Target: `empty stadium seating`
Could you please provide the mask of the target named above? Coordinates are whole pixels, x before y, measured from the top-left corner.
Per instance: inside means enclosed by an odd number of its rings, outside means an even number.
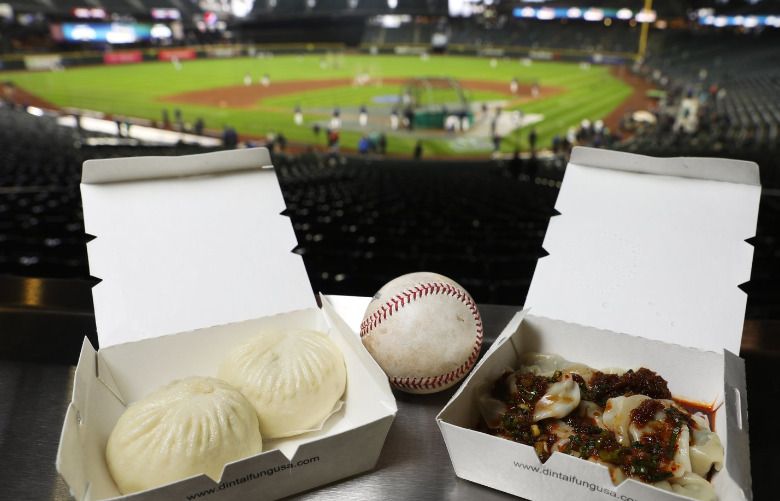
[[[476,161],[417,162],[399,159],[350,158],[309,153],[298,156],[277,156],[274,161],[298,241],[295,251],[303,256],[314,290],[340,294],[369,295],[394,276],[411,271],[428,270],[451,276],[468,288],[479,302],[487,303],[522,304],[538,257],[544,254],[541,246],[563,172],[560,159],[531,168],[527,163]],[[32,116],[22,110],[0,107],[0,193],[0,274],[55,277],[89,278],[79,192],[80,168],[84,159],[122,156],[184,154],[207,151],[193,146],[162,147],[89,147],[81,145],[76,130],[57,126],[50,118]],[[780,236],[780,198],[769,196],[763,198],[756,247],[753,279],[749,285],[751,316],[773,316],[780,307],[780,296],[772,285],[780,274],[778,243]]]

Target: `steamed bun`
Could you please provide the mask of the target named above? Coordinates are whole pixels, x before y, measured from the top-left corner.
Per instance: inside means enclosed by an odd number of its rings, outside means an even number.
[[[343,356],[339,349],[324,333],[308,330],[268,331],[233,350],[222,363],[218,371],[219,377],[238,388],[252,404],[257,412],[263,438],[278,438],[291,436],[319,428],[324,420],[334,411],[345,390],[346,382],[346,370]]]
[[[108,440],[106,455],[109,470],[122,494],[137,492],[200,474],[205,474],[218,482],[225,464],[262,452],[262,444],[257,416],[252,406],[238,390],[218,379],[202,377],[191,377],[173,382],[129,406],[119,419]]]

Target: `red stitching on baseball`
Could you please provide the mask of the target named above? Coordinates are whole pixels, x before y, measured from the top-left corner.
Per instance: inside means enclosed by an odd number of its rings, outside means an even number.
[[[360,329],[361,338],[368,334],[396,311],[402,306],[430,294],[444,294],[455,297],[466,305],[474,318],[476,323],[477,337],[471,354],[467,360],[454,370],[437,376],[421,377],[389,377],[390,383],[399,388],[416,390],[431,389],[458,380],[472,368],[478,357],[483,339],[483,329],[481,319],[476,304],[467,292],[463,290],[446,283],[433,282],[419,285],[398,294],[392,298],[361,322]]]

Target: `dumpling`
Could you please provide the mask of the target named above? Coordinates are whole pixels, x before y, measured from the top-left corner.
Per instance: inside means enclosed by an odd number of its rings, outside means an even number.
[[[538,376],[551,377],[555,372],[560,371],[565,374],[577,374],[583,377],[584,381],[589,381],[596,371],[585,365],[571,362],[557,355],[531,352],[524,355],[522,359],[521,370],[524,372],[530,372]]]
[[[628,397],[623,396],[611,398],[607,400],[602,419],[605,428],[614,433],[619,443],[624,446],[628,446],[631,441],[629,429],[631,422],[631,412],[642,404],[645,400],[649,400],[649,397],[642,395],[633,395]]]
[[[264,438],[279,438],[295,435],[316,429],[335,411],[346,388],[346,370],[343,356],[338,347],[324,333],[308,330],[268,331],[233,350],[220,365],[218,373],[219,377],[236,386],[254,406],[259,419],[261,432]]]
[[[478,399],[478,406],[480,413],[488,428],[495,429],[499,428],[503,417],[509,409],[508,405],[504,402],[493,397],[486,393],[483,393]]]
[[[666,422],[666,409],[672,407],[680,411],[686,416],[690,414],[677,405],[673,400],[659,399],[653,399],[653,402],[657,403],[657,410],[648,423],[642,426],[634,422],[630,423],[629,427],[629,431],[632,441],[638,441],[644,436],[652,433],[661,427],[672,426]],[[692,471],[690,452],[690,443],[691,439],[689,426],[686,424],[681,426],[675,447],[675,454],[672,460],[671,471],[675,477],[681,477],[687,472]]]
[[[524,372],[530,372],[538,376],[550,377],[567,363],[565,359],[557,355],[551,354],[546,354],[531,352],[526,354],[522,357],[521,370]]]
[[[718,497],[711,483],[695,473],[687,472],[682,477],[660,482],[653,484],[655,487],[678,494],[689,497],[698,501],[717,501]]]
[[[206,474],[217,482],[226,463],[254,455],[262,451],[262,442],[256,414],[252,406],[240,392],[225,382],[212,378],[192,377],[173,382],[129,406],[121,416],[109,437],[106,449],[106,458],[109,470],[121,494],[127,494],[152,488],[199,474]]]
[[[547,433],[556,438],[550,447],[549,453],[561,450],[568,443],[571,436],[575,433],[574,428],[563,421],[559,420],[556,420],[548,424],[547,429]]]
[[[582,400],[579,405],[577,411],[579,416],[590,420],[592,425],[603,429],[605,426],[602,419],[603,411],[601,407],[594,402]]]
[[[690,459],[693,472],[705,478],[713,466],[717,472],[722,469],[724,458],[724,449],[718,435],[711,431],[707,417],[703,414],[699,413],[695,413],[691,417],[693,421],[692,432],[692,436],[690,448]]]
[[[607,401],[603,418],[603,422],[606,428],[614,433],[619,443],[625,446],[659,430],[660,428],[673,426],[667,420],[666,409],[673,407],[679,410],[678,406],[671,400],[653,399],[643,395],[634,395],[627,397],[618,397],[612,398]],[[691,471],[690,446],[690,433],[688,425],[682,425],[675,445],[675,453],[668,470],[676,477],[680,477]],[[632,418],[635,411],[646,402],[648,403],[642,408],[654,411],[645,423],[638,423]]]
[[[675,453],[673,460],[672,470],[674,477],[682,477],[686,474],[692,471],[690,452],[690,432],[688,426],[682,426],[676,445]]]
[[[565,374],[560,381],[552,384],[548,387],[545,393],[537,402],[534,409],[533,418],[533,422],[537,422],[544,419],[551,418],[563,418],[576,409],[580,402],[580,390],[579,385],[575,382],[570,374]]]

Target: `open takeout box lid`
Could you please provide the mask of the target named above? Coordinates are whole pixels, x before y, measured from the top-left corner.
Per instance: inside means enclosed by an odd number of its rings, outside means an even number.
[[[551,218],[543,246],[549,254],[538,261],[525,305],[536,315],[716,352],[726,349],[739,354],[747,295],[737,287],[750,279],[753,248],[745,240],[755,235],[760,195],[758,166],[752,162],[705,158],[657,158],[577,146],[572,153],[555,207],[560,214]]]
[[[281,312],[314,307],[316,303],[302,259],[291,251],[297,243],[289,218],[281,214],[286,205],[266,148],[256,148],[177,157],[141,157],[85,161],[83,169],[81,189],[86,233],[97,237],[87,245],[91,275],[103,280],[92,289],[98,337],[101,347],[250,319]]]

